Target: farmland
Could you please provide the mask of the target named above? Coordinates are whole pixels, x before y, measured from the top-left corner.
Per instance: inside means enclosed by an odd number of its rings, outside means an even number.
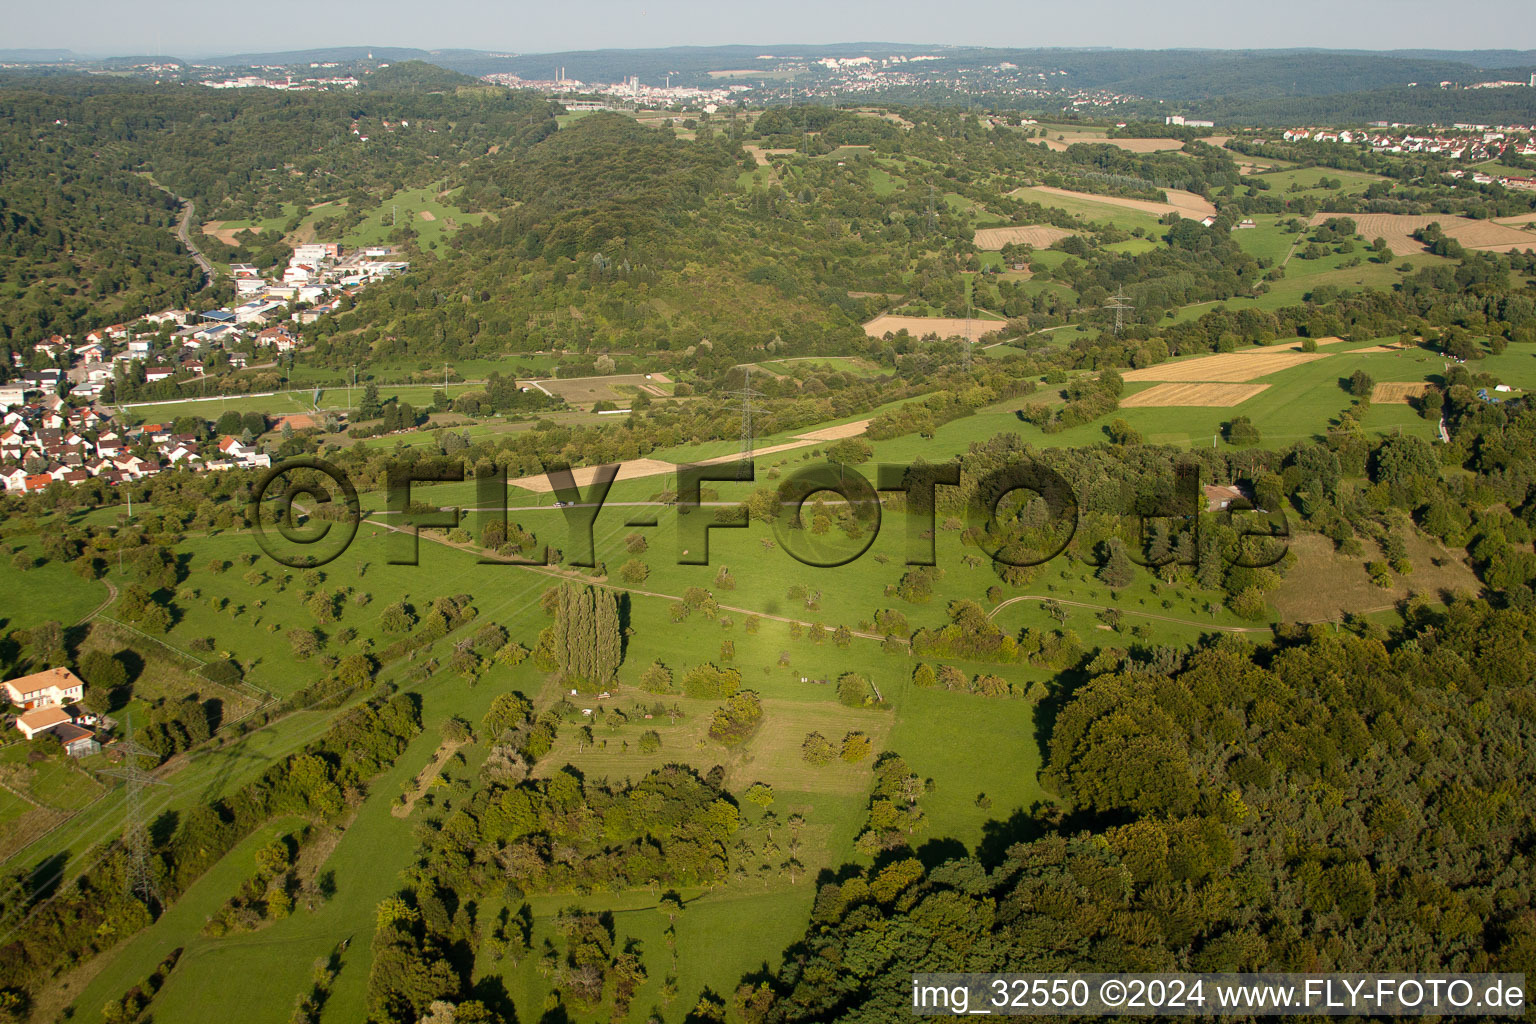
[[[978,248],[985,250],[997,250],[1008,244],[1023,244],[1038,248],[1047,248],[1057,240],[1070,236],[1074,233],[1065,229],[1043,226],[1027,226],[1025,227],[993,228],[981,229],[976,232],[974,240]]]
[[[1090,211],[1096,207],[1107,207],[1143,214],[1156,218],[1176,213],[1186,217],[1202,218],[1216,214],[1216,209],[1209,201],[1190,193],[1174,189],[1166,189],[1167,201],[1161,203],[1153,201],[1077,192],[1048,186],[1035,186],[1021,190],[1014,194],[1039,201],[1046,205],[1071,204],[1078,210]]]
[[[1268,385],[1204,383],[1164,383],[1132,394],[1120,402],[1121,408],[1181,406],[1224,407],[1238,405],[1261,393]]]
[[[1245,382],[1296,366],[1327,357],[1327,353],[1282,352],[1272,353],[1262,350],[1250,350],[1245,352],[1198,357],[1170,362],[1159,366],[1127,371],[1122,375],[1126,381],[1174,381]]]
[[[888,333],[895,333],[904,330],[913,336],[920,338],[935,335],[941,338],[970,338],[974,340],[1003,326],[1001,321],[988,317],[979,316],[971,318],[920,317],[884,314],[865,324],[863,329],[870,337],[879,338]]]
[[[1430,215],[1363,214],[1355,216],[1358,232],[1368,239],[1385,238],[1394,252],[1424,252],[1426,247],[1411,236],[1416,232],[1437,222],[1446,235],[1471,250],[1504,251],[1511,249],[1536,249],[1536,234],[1514,226],[1451,216]],[[1339,214],[1318,213],[1313,216],[1311,223],[1319,224]]]

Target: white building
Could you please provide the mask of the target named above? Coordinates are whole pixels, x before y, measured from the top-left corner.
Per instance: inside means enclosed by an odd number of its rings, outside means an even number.
[[[67,669],[60,667],[46,670],[0,683],[0,687],[11,704],[29,710],[36,708],[77,702],[82,699],[84,682]]]

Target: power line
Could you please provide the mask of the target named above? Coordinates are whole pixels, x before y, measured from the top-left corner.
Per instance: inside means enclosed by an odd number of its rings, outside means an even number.
[[[1131,298],[1123,294],[1116,294],[1108,299],[1103,305],[1104,309],[1113,311],[1115,316],[1114,331],[1116,335],[1120,334],[1124,325],[1124,315],[1126,311],[1134,311],[1135,307],[1131,302]]]
[[[742,418],[741,433],[741,460],[739,474],[739,480],[747,480],[750,476],[754,452],[753,417],[752,399],[764,397],[752,387],[750,381],[750,366],[744,366],[744,387],[739,390],[728,392],[731,396],[740,398]]]
[[[123,758],[120,767],[99,770],[100,774],[121,778],[125,781],[125,812],[122,842],[127,854],[124,877],[127,894],[138,898],[148,909],[160,904],[158,885],[150,861],[150,847],[147,826],[143,818],[142,793],[145,786],[167,784],[139,766],[138,757],[157,758],[156,754],[132,740],[131,714],[125,717],[125,736],[112,748],[122,752]]]

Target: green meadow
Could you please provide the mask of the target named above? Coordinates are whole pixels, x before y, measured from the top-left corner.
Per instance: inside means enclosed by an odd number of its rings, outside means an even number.
[[[1164,230],[1157,217],[1151,214],[1109,203],[1096,201],[1085,196],[1066,196],[1024,188],[1011,193],[1016,199],[1062,210],[1096,224],[1108,223],[1128,232],[1140,227],[1150,233]]]

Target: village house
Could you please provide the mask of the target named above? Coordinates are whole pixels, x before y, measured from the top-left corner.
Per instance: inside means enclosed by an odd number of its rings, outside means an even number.
[[[5,696],[12,705],[28,710],[36,708],[77,702],[83,698],[84,682],[68,669],[59,667],[8,680],[0,684]]]
[[[92,731],[74,723],[63,723],[53,728],[53,735],[59,740],[68,756],[78,758],[89,756],[100,751],[101,745]]]
[[[1236,502],[1246,506],[1249,500],[1248,496],[1242,488],[1234,485],[1204,485],[1202,489],[1206,502],[1206,512],[1214,512],[1226,510]]]
[[[271,464],[270,456],[261,452],[253,445],[242,444],[236,437],[226,436],[218,444],[219,453],[232,463],[251,468],[268,468]]]
[[[25,712],[16,718],[16,727],[29,741],[42,733],[72,722],[70,714],[59,706],[48,706]]]

